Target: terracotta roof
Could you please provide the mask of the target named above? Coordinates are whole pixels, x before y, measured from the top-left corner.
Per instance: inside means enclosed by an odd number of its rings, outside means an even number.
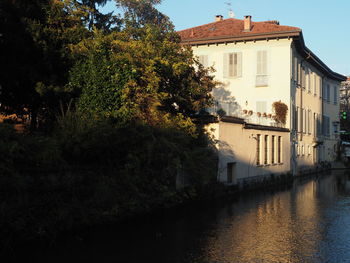
[[[251,31],[247,32],[243,32],[244,26],[244,20],[230,18],[224,20],[211,23],[179,31],[178,33],[183,41],[187,41],[220,37],[241,37],[265,34],[277,33],[288,32],[301,32],[301,28],[279,25],[277,21],[252,22],[252,26]]]
[[[251,22],[251,31],[248,32],[244,31],[244,20],[230,18],[183,30],[177,32],[181,38],[182,44],[197,45],[227,43],[239,41],[246,41],[262,39],[281,38],[288,38],[292,37],[296,44],[296,47],[301,55],[325,74],[329,77],[336,80],[343,81],[347,79],[346,77],[331,70],[310,50],[305,45],[301,28],[281,25],[280,26],[278,21]]]

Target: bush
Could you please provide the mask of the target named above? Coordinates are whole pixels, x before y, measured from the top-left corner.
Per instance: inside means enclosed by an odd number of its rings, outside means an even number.
[[[7,241],[13,239],[52,238],[60,232],[75,228],[118,219],[156,208],[172,206],[199,195],[209,189],[208,185],[216,180],[216,169],[215,154],[210,147],[210,141],[202,131],[196,138],[181,130],[166,128],[158,128],[136,124],[120,127],[110,120],[86,121],[73,114],[62,119],[53,136],[25,135],[16,134],[10,126],[0,126],[2,144],[0,151],[5,162],[1,165],[8,170],[0,177],[0,235]],[[179,192],[176,188],[176,177],[180,170],[186,175],[187,189]]]

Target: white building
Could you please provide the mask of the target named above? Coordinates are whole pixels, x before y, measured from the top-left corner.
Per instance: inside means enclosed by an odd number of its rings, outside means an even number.
[[[217,102],[215,111],[220,110],[224,115],[242,118],[245,124],[240,124],[243,128],[248,124],[258,124],[259,129],[250,129],[248,133],[242,134],[232,126],[232,130],[228,130],[226,120],[215,124],[215,133],[219,142],[219,152],[225,154],[220,159],[219,177],[221,181],[228,182],[245,178],[289,171],[295,174],[310,169],[323,162],[330,162],[335,159],[338,145],[339,117],[339,90],[341,81],[345,80],[345,77],[332,71],[311,51],[305,45],[301,29],[294,27],[280,25],[278,21],[252,22],[251,16],[247,16],[242,20],[232,18],[224,20],[222,16],[216,16],[215,22],[184,30],[178,32],[182,40],[182,45],[190,45],[201,63],[205,66],[214,66],[216,79],[223,84],[212,92]],[[288,106],[288,115],[282,129],[273,118],[275,114],[271,104],[280,101]],[[278,151],[283,151],[283,162],[276,161]],[[231,171],[233,164],[240,172],[236,172],[233,180]],[[241,167],[246,167],[250,172],[241,173]],[[244,154],[244,147],[249,153],[250,158]],[[237,153],[234,155],[226,154],[228,150]],[[279,126],[280,130],[269,128],[274,126]],[[278,149],[282,144],[283,150]],[[278,139],[284,141],[279,144]]]

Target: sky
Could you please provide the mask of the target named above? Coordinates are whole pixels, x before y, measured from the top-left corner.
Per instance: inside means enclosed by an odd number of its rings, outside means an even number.
[[[175,26],[176,31],[213,22],[215,15],[222,15],[228,19],[229,9],[227,3],[231,3],[231,7],[237,19],[243,19],[243,15],[251,15],[253,21],[278,20],[281,25],[285,25],[298,27],[302,29],[305,42],[307,47],[313,51],[326,65],[336,72],[345,75],[350,76],[350,18],[350,0],[246,0],[164,0],[157,7],[161,12],[168,16]],[[105,11],[110,11],[115,10],[113,0],[102,9]]]

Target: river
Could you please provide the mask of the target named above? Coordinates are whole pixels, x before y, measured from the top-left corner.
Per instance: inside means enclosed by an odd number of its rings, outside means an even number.
[[[90,262],[137,263],[141,262],[164,263],[219,263],[260,262],[326,262],[331,263],[350,262],[350,177],[343,171],[333,171],[332,174],[297,180],[291,186],[273,190],[256,192],[215,202],[196,204],[180,209],[169,210],[146,216],[117,225],[92,229],[57,242],[51,245],[49,249],[27,252],[22,255],[29,262]]]

